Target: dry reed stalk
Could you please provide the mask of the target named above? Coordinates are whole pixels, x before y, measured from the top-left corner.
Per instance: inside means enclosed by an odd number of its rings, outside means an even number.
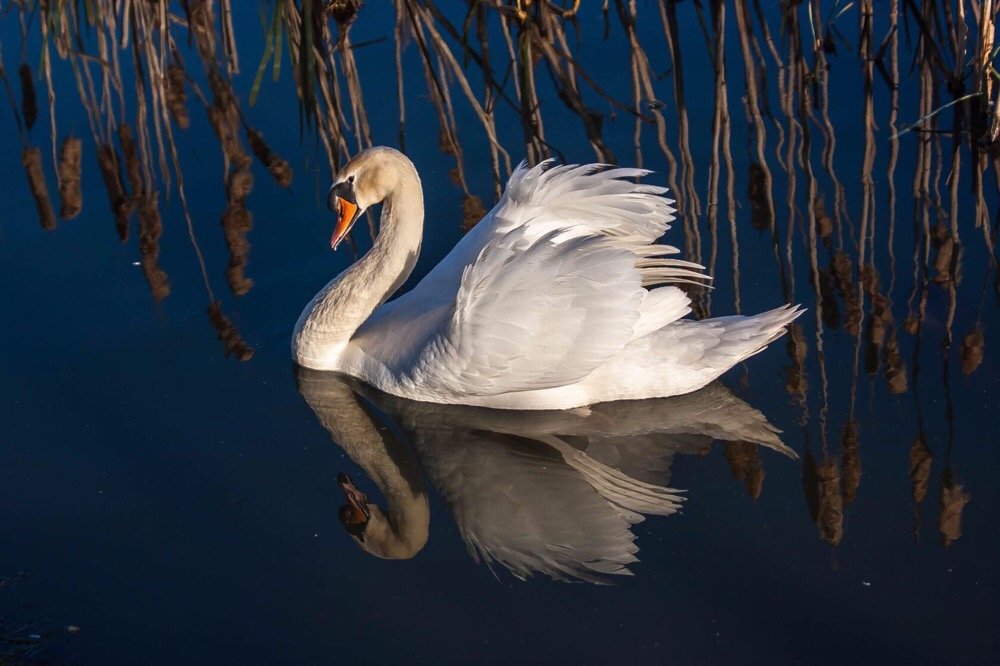
[[[623,0],[616,0],[617,13],[628,38],[631,58],[633,86],[633,99],[635,118],[634,144],[636,152],[636,166],[642,166],[641,131],[644,121],[641,115],[643,99],[656,127],[657,143],[668,164],[668,185],[672,191],[676,191],[676,183],[669,179],[676,171],[676,159],[668,143],[666,121],[661,110],[662,103],[657,99],[653,82],[655,78],[646,52],[639,40],[636,30],[638,16],[637,9],[634,2],[629,2],[627,9]],[[661,21],[663,9],[661,5]]]
[[[617,164],[618,160],[613,152],[603,139],[603,115],[586,105],[579,90],[577,75],[580,70],[573,62],[559,22],[546,20],[547,11],[540,5],[541,21],[532,20],[527,26],[527,33],[531,38],[533,47],[538,49],[544,58],[560,99],[569,110],[579,117],[582,122],[585,132],[598,160],[611,164]],[[560,49],[556,50],[555,45],[559,45]]]
[[[547,153],[544,135],[544,125],[540,110],[541,106],[537,94],[534,72],[535,55],[528,32],[524,29],[523,24],[519,24],[516,50],[510,31],[509,22],[502,13],[500,20],[515,78],[515,91],[520,104],[521,125],[529,164],[535,165],[542,160]]]
[[[750,223],[757,230],[769,229],[772,235],[776,259],[778,259],[778,242],[775,225],[773,191],[773,177],[765,155],[765,147],[767,143],[767,131],[762,112],[761,104],[767,105],[766,95],[762,96],[759,90],[762,81],[767,79],[763,73],[763,59],[753,34],[748,2],[742,2],[735,5],[735,14],[743,64],[745,94],[743,100],[749,128],[753,138],[752,151],[749,142],[747,149],[750,157],[748,161],[747,198],[751,206]],[[731,242],[734,253],[734,283],[736,287],[736,311],[740,312],[739,291],[739,254],[735,223],[731,225]],[[756,74],[760,62],[761,77]],[[781,282],[784,286],[784,275]]]
[[[337,42],[337,49],[340,55],[340,61],[348,91],[348,98],[351,109],[355,138],[358,151],[372,146],[371,130],[368,123],[368,116],[364,102],[362,85],[351,45],[348,25],[341,25]]]
[[[36,122],[38,115],[38,109],[36,92],[34,86],[31,68],[27,63],[22,63],[19,68],[19,74],[22,96],[22,114],[26,128],[29,132]]]
[[[683,58],[675,2],[664,2],[659,4],[661,21],[673,69],[673,90],[678,119],[678,149],[681,159],[681,188],[678,199],[678,214],[682,219],[685,237],[685,255],[695,263],[701,263],[701,250],[697,219],[701,212],[701,204],[695,183],[696,171],[690,143],[690,129],[685,92]],[[677,163],[668,157],[668,182],[673,187],[677,180]]]
[[[926,496],[933,457],[921,434],[914,440],[909,452],[909,476],[911,487],[911,495],[916,504],[921,504]]]
[[[710,237],[709,274],[715,273],[718,250],[717,234],[719,205],[720,153],[725,161],[727,172],[727,216],[730,226],[730,235],[734,261],[734,280],[738,279],[738,245],[736,241],[735,215],[734,176],[730,142],[730,121],[728,103],[728,95],[725,71],[725,4],[717,0],[712,0],[713,56],[714,100],[712,126],[712,157],[710,163],[708,217]],[[704,312],[707,316],[711,311],[711,290],[704,290]],[[738,311],[739,287],[737,281],[733,287]]]
[[[22,149],[22,164],[28,179],[30,189],[38,214],[41,227],[46,230],[53,230],[56,226],[56,217],[49,196],[41,161],[41,152],[39,148],[33,146]]]
[[[448,67],[451,74],[455,79],[471,107],[478,117],[489,142],[491,151],[502,156],[507,173],[511,172],[511,160],[510,156],[500,143],[497,136],[495,123],[492,112],[487,112],[476,96],[461,66],[435,25],[430,10],[425,10],[422,14],[423,25],[431,39],[431,44],[435,47],[440,58]],[[494,156],[494,179],[497,183],[500,177],[499,164]],[[450,108],[451,103],[446,90],[444,92]],[[454,118],[454,112],[451,110],[451,117]]]
[[[889,80],[890,86],[890,112],[888,121],[889,139],[889,156],[886,168],[886,182],[888,189],[888,228],[886,242],[889,260],[889,294],[895,293],[896,265],[895,251],[896,193],[895,173],[899,155],[899,138],[897,134],[897,125],[900,102],[899,81],[898,25],[899,10],[898,0],[892,0],[889,15],[890,26],[889,28],[888,45],[890,56]]]
[[[841,442],[842,456],[841,460],[843,487],[844,502],[849,506],[856,499],[862,474],[862,468],[860,454],[858,423],[852,419],[846,422],[843,428]]]
[[[59,162],[58,162],[60,206],[60,217],[65,220],[74,218],[82,211],[82,204],[81,173],[82,167],[82,139],[67,136],[61,144]]]

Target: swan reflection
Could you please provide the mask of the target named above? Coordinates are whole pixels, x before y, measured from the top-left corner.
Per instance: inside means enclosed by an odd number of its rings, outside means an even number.
[[[522,580],[537,572],[556,579],[607,582],[607,575],[628,573],[638,550],[631,527],[649,515],[671,515],[680,509],[685,492],[669,487],[671,462],[676,454],[704,454],[715,440],[762,446],[794,459],[798,456],[778,438],[778,432],[761,413],[718,384],[675,398],[609,403],[567,411],[511,411],[416,402],[390,396],[335,374],[299,369],[297,375],[300,392],[334,440],[371,479],[385,497],[385,511],[369,499],[345,473],[337,478],[347,500],[340,510],[341,523],[364,551],[381,558],[402,559],[414,556],[427,542],[430,511],[421,471],[446,502],[473,559],[492,567],[498,563]],[[410,442],[419,462],[412,459],[397,430]]]

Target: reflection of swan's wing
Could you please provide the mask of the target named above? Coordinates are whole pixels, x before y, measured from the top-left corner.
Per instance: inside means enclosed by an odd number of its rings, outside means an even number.
[[[792,458],[798,457],[794,451],[781,442],[778,429],[769,422],[764,414],[741,399],[720,383],[715,382],[691,394],[662,399],[598,404],[591,408],[589,435],[601,434],[627,436],[630,448],[632,436],[654,433],[668,436],[672,449],[689,453],[700,452],[714,440],[727,441],[744,441],[764,446]]]
[[[627,565],[637,560],[631,525],[642,520],[642,515],[609,502],[575,469],[564,462],[558,452],[531,441],[495,433],[441,431],[420,435],[417,447],[426,472],[450,506],[462,536],[473,557],[488,564],[499,563],[522,580],[537,571],[556,579],[601,582],[607,574],[629,574]]]
[[[676,453],[703,453],[710,445],[711,439],[694,435],[678,435],[654,433],[625,437],[613,435],[567,436],[562,439],[598,463],[617,470],[640,482],[669,486],[671,475],[671,466]]]

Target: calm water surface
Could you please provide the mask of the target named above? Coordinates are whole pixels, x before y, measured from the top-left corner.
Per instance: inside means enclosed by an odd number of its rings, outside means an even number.
[[[173,293],[155,304],[141,270],[138,241],[118,242],[69,66],[55,67],[60,131],[84,136],[83,214],[52,232],[41,231],[16,151],[18,132],[5,103],[4,207],[0,213],[0,300],[4,305],[0,358],[0,647],[19,658],[71,663],[590,662],[657,663],[995,663],[1000,652],[998,395],[996,274],[976,214],[968,150],[962,147],[961,185],[950,190],[951,137],[911,132],[900,137],[893,168],[889,127],[918,120],[918,77],[903,42],[898,119],[892,121],[890,87],[875,79],[873,140],[865,144],[863,81],[856,53],[843,47],[830,60],[828,109],[803,110],[802,125],[782,115],[776,67],[762,94],[770,100],[763,143],[773,202],[767,206],[734,17],[725,28],[731,170],[712,135],[717,83],[695,12],[683,2],[676,15],[683,48],[690,166],[681,151],[672,68],[657,10],[640,2],[638,34],[646,45],[666,123],[670,157],[659,146],[655,123],[644,124],[638,151],[657,185],[672,177],[701,203],[667,237],[712,266],[718,288],[696,296],[703,313],[754,313],[793,300],[810,308],[796,331],[697,395],[534,416],[407,403],[318,373],[295,372],[289,356],[290,331],[305,301],[352,260],[349,251],[330,253],[326,161],[308,130],[302,140],[293,80],[265,78],[259,101],[243,110],[296,172],[291,190],[281,189],[255,164],[248,294],[238,299],[225,286],[227,251],[218,220],[226,204],[218,144],[197,102],[178,144],[194,224],[215,294],[255,354],[245,364],[226,356],[205,314],[206,293],[176,193],[164,207],[160,260]],[[427,199],[427,239],[410,287],[461,238],[462,191],[455,183],[413,44],[406,54],[406,150],[421,172]],[[392,8],[369,2],[351,31],[355,43],[390,37],[356,50],[373,142],[399,145]],[[580,11],[580,61],[608,93],[632,104],[629,50],[614,13],[606,42],[601,13],[591,6]],[[581,122],[564,107],[540,66],[539,92],[548,142],[570,162],[595,159]],[[495,200],[487,142],[457,87],[453,90],[468,189],[489,204]],[[341,526],[341,472],[383,509],[391,530],[360,540]],[[606,147],[626,166],[637,162],[633,118],[596,96]],[[237,95],[246,100],[265,41],[255,11],[236,16],[244,72],[233,79]],[[956,219],[961,237],[956,277],[935,281],[935,261]],[[21,28],[12,15],[0,20],[5,65],[15,87]],[[498,114],[498,131],[515,160],[524,155],[520,120]],[[931,145],[928,195],[914,196],[914,171],[923,145]],[[47,154],[47,110],[29,136]],[[990,174],[983,197],[992,223],[999,204]],[[838,284],[836,256],[849,257],[847,289]],[[29,63],[38,65],[38,36],[26,44]],[[876,17],[877,44],[887,33],[887,18]],[[782,55],[789,50],[773,19],[774,38]],[[944,228],[927,244],[923,223]],[[875,151],[866,187],[865,145]],[[854,35],[857,14],[850,12],[844,30]]]

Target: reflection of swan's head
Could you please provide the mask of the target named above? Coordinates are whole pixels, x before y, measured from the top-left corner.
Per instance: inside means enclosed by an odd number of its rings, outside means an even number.
[[[337,224],[331,243],[333,249],[345,237],[361,214],[368,208],[381,202],[406,183],[416,182],[419,190],[419,178],[411,161],[399,151],[385,147],[377,147],[363,151],[349,161],[339,173],[329,192],[327,205],[338,217]]]
[[[429,514],[425,496],[421,495],[416,498],[404,498],[401,504],[390,508],[393,518],[389,517],[377,504],[369,502],[366,494],[356,487],[350,477],[345,472],[338,475],[338,483],[345,496],[345,504],[340,507],[339,516],[341,524],[363,551],[384,559],[409,559],[416,555],[427,542]]]

